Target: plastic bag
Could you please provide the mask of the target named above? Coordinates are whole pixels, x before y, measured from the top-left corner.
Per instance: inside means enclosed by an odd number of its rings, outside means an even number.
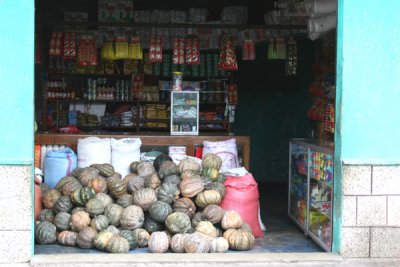
[[[239,167],[237,147],[236,143],[236,139],[229,139],[229,140],[213,142],[209,141],[204,141],[203,144],[203,156],[209,153],[212,153],[218,155],[222,160],[222,165],[220,171],[221,172],[225,172],[230,169]]]

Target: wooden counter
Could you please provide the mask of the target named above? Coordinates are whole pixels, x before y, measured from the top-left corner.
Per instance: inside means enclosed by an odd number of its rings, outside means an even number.
[[[78,140],[89,137],[110,138],[118,139],[131,137],[136,138],[140,138],[143,146],[186,146],[187,155],[191,156],[195,156],[195,146],[202,146],[203,141],[223,141],[228,139],[235,138],[238,146],[242,148],[243,166],[248,170],[250,170],[250,136],[241,136],[219,135],[210,135],[188,136],[173,136],[162,134],[108,134],[66,134],[44,133],[37,133],[35,136],[35,144],[40,144],[51,145],[55,144],[60,145],[66,145],[76,151]]]

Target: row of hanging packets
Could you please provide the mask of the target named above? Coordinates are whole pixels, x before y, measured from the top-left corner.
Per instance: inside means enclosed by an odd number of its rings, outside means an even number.
[[[149,62],[151,63],[162,62],[162,37],[158,36],[152,36],[150,40],[149,55]]]
[[[294,38],[292,37],[290,37],[287,43],[286,49],[287,48],[286,68],[286,75],[292,76],[290,75],[296,75],[297,71],[297,44]]]

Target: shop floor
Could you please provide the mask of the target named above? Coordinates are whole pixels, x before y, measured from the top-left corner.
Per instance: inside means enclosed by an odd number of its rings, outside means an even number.
[[[305,236],[303,232],[295,225],[290,221],[287,215],[287,186],[284,184],[260,184],[259,185],[261,210],[261,216],[266,228],[264,238],[257,238],[255,247],[252,250],[240,252],[230,250],[229,253],[266,253],[317,252],[322,252],[323,250],[309,238]],[[67,247],[59,245],[35,245],[35,254],[54,254],[77,253],[105,253],[94,249],[80,249],[76,247]],[[148,253],[148,248],[140,248],[130,251],[130,253]]]

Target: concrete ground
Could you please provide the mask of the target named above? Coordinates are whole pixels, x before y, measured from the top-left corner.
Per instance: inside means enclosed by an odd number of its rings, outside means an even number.
[[[342,257],[328,253],[271,253],[249,254],[150,254],[125,254],[121,255],[115,254],[75,254],[53,255],[38,255],[33,257],[30,265],[37,267],[96,267],[110,266],[117,267],[126,267],[130,266],[139,267],[178,267],[182,266],[189,267],[202,267],[221,266],[226,267],[231,266],[248,267],[277,266],[281,267],[286,266],[319,266],[340,267],[344,266],[365,267],[389,267],[400,266],[400,259],[343,259]]]

